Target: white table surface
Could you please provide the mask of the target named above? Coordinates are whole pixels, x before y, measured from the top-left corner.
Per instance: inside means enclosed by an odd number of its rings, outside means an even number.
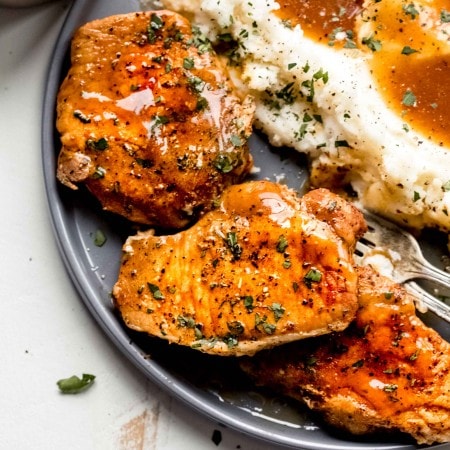
[[[0,449],[15,450],[65,449],[172,450],[178,449],[263,450],[272,448],[215,423],[173,399],[142,376],[115,348],[92,319],[74,288],[64,268],[53,236],[46,200],[41,164],[40,129],[42,98],[46,73],[52,49],[67,11],[68,3],[64,0],[24,9],[0,8],[0,124],[1,168],[0,187],[2,194],[0,243],[1,280],[0,285],[1,314],[0,319]],[[55,381],[75,374],[80,376],[84,372],[96,374],[96,381],[89,390],[79,395],[61,395]],[[214,430],[221,431],[222,441],[217,445],[211,440]]]

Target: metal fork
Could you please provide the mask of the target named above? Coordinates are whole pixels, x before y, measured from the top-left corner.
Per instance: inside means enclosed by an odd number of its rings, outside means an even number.
[[[450,306],[448,305],[431,294],[421,286],[415,282],[407,282],[404,287],[417,299],[416,306],[417,310],[424,313],[428,310],[432,312],[439,317],[449,323],[450,323]]]
[[[432,295],[413,280],[424,279],[429,280],[450,290],[450,274],[439,269],[426,260],[416,239],[409,233],[393,223],[368,212],[363,211],[368,227],[368,231],[358,242],[356,246],[355,255],[357,262],[364,263],[364,259],[371,255],[380,254],[387,258],[392,265],[392,278],[399,283],[406,283],[405,287],[417,298],[422,302],[418,306],[419,311],[424,306],[443,319],[450,323],[450,306]]]

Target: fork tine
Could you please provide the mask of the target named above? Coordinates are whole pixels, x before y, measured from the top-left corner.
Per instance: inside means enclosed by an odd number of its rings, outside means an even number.
[[[392,222],[371,213],[367,211],[363,211],[364,216],[369,229],[364,237],[376,245],[387,239],[397,239],[402,238],[402,244],[421,254],[421,249],[416,239],[411,234]]]
[[[435,297],[428,292],[415,282],[409,282],[405,284],[406,289],[422,303],[416,304],[417,309],[421,312],[427,312],[423,310],[423,305],[428,310],[432,312],[442,319],[449,323],[450,323],[450,306]]]
[[[359,240],[356,244],[354,253],[357,258],[362,258],[366,253],[369,248],[369,247],[362,242],[360,241]]]
[[[394,224],[368,212],[363,211],[369,230],[356,244],[354,254],[355,263],[364,265],[364,258],[379,252],[369,253],[375,249],[381,249],[380,253],[392,264],[392,269],[388,276],[398,283],[404,284],[407,289],[418,301],[416,305],[419,312],[425,308],[450,324],[450,306],[434,296],[411,279],[416,278],[425,278],[439,283],[449,288],[450,275],[436,268],[424,258],[419,244],[412,235]],[[401,256],[400,264],[388,257],[388,252],[392,250]],[[386,249],[386,255],[382,250]]]
[[[361,241],[371,247],[383,247],[394,251],[400,255],[400,259],[394,263],[399,272],[398,281],[403,281],[420,278],[429,280],[442,286],[448,290],[450,287],[450,274],[438,268],[429,262],[424,256],[420,246],[416,239],[408,232],[404,230],[397,225],[384,219],[374,215],[370,212],[364,211],[364,215],[368,224],[369,230]]]
[[[402,282],[401,277],[398,279],[395,269],[389,276],[399,283],[404,284],[405,288],[417,299],[416,306],[417,310],[423,313],[429,311],[431,312],[448,323],[450,323],[450,306],[440,300],[423,288],[420,285],[413,281]],[[364,255],[367,248],[364,244],[357,243],[357,247],[355,251],[356,255],[355,260],[358,264],[362,264],[362,258]],[[361,256],[357,254],[361,252]]]

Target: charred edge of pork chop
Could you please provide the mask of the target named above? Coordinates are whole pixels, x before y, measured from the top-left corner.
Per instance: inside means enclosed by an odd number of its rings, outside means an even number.
[[[359,295],[360,307],[355,320],[345,331],[286,345],[241,361],[241,368],[259,385],[269,387],[280,393],[294,398],[308,405],[312,410],[320,412],[331,425],[357,435],[379,432],[403,432],[409,434],[420,444],[429,444],[450,441],[450,345],[433,330],[425,326],[415,314],[413,298],[400,286],[378,274],[369,268],[359,268]]]
[[[196,219],[203,212],[212,208],[217,198],[226,186],[242,181],[249,172],[253,164],[247,141],[252,131],[254,103],[250,97],[239,98],[220,61],[205,38],[184,17],[169,11],[149,11],[113,16],[90,22],[77,31],[72,41],[70,70],[62,84],[57,98],[57,128],[61,136],[62,146],[58,161],[57,176],[61,183],[73,189],[83,182],[106,210],[119,214],[135,222],[166,228],[182,228]]]

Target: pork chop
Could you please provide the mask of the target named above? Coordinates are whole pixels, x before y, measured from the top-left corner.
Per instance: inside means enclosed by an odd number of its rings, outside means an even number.
[[[201,213],[209,209],[226,186],[241,181],[253,166],[247,143],[253,119],[253,103],[251,98],[240,99],[235,93],[207,39],[183,17],[170,11],[152,11],[113,16],[93,21],[81,27],[74,36],[71,49],[71,67],[60,88],[57,100],[57,128],[61,136],[62,146],[58,161],[57,178],[72,190],[83,184],[98,198],[104,208],[136,222],[170,228],[183,228]]]
[[[381,431],[401,431],[409,434],[420,444],[429,444],[450,441],[450,345],[433,330],[424,325],[415,313],[413,298],[403,288],[367,267],[358,269],[360,307],[355,321],[344,331],[283,346],[242,361],[241,366],[257,384],[268,387],[306,403],[311,409],[321,412],[329,423],[357,435]]]
[[[291,341],[344,329],[354,318],[357,306],[357,279],[352,260],[353,246],[359,231],[355,230],[353,242],[343,240],[333,227],[313,216],[306,206],[308,195],[301,199],[291,190],[286,187],[266,181],[253,181],[225,189],[217,209],[206,214],[189,229],[173,235],[156,236],[149,232],[140,233],[127,239],[118,280],[113,289],[113,296],[125,322],[131,328],[212,354],[229,355],[253,354],[262,349]],[[328,191],[322,190],[321,195],[334,202],[337,212],[345,201]],[[365,224],[361,214],[353,207],[346,206],[364,230]]]

